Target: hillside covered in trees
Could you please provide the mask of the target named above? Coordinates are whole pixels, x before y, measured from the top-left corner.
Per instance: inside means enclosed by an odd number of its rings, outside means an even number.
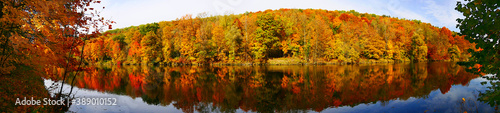
[[[352,11],[332,11],[316,9],[280,9],[246,13],[237,15],[209,16],[205,13],[196,16],[188,15],[173,21],[165,21],[107,31],[99,37],[88,41],[84,54],[88,64],[94,64],[98,63],[125,64],[202,64],[225,63],[233,64],[246,63],[264,63],[277,58],[292,59],[298,63],[358,63],[378,61],[389,62],[398,62],[440,60],[454,61],[467,60],[470,54],[465,51],[475,45],[445,27],[441,28],[416,20],[409,20]]]

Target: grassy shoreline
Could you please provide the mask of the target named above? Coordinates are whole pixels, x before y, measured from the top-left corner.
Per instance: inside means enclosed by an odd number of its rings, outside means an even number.
[[[201,65],[209,66],[213,65],[214,66],[228,65],[233,66],[243,66],[264,65],[343,65],[364,64],[385,64],[406,63],[410,63],[415,62],[410,60],[398,61],[390,59],[381,59],[377,60],[373,59],[361,59],[357,61],[346,61],[332,60],[328,61],[320,59],[317,59],[315,63],[311,60],[308,62],[304,60],[299,58],[286,57],[284,58],[277,58],[269,59],[266,63],[252,62],[247,62],[243,61],[239,62],[214,62],[206,64],[198,63],[188,63],[184,64],[180,63],[160,64],[161,63],[151,64],[153,63],[147,64],[128,64],[124,63],[119,65],[164,65],[177,66],[194,65],[203,66]],[[442,60],[428,60],[423,62],[440,62],[442,61],[447,62],[460,62],[462,61]],[[103,63],[99,63],[89,64],[87,65],[118,65],[111,62],[107,62]]]

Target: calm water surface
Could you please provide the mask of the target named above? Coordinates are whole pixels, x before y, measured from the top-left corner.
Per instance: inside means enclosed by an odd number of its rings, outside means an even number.
[[[77,98],[88,97],[117,98],[117,106],[92,106],[72,105],[69,111],[78,112],[464,112],[495,112],[494,108],[477,100],[479,92],[486,90],[488,85],[479,84],[486,80],[476,75],[469,74],[459,65],[449,62],[433,62],[431,63],[401,64],[364,65],[300,66],[199,66],[165,67],[127,66],[103,67],[92,67],[80,75],[76,76],[74,81],[69,83],[74,85],[73,93]],[[46,87],[50,87],[54,80],[45,80]],[[69,92],[70,88],[66,85],[64,92]]]

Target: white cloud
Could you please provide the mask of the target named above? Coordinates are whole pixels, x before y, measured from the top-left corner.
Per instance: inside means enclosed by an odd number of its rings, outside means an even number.
[[[103,12],[103,17],[110,18],[118,23],[114,25],[114,28],[121,28],[130,26],[134,25],[135,26],[143,24],[155,22],[164,21],[174,20],[183,16],[187,14],[193,14],[193,17],[200,13],[205,12],[210,12],[211,5],[207,5],[210,1],[185,0],[179,1],[150,0],[138,1],[132,0],[130,1],[115,1],[113,0],[109,1],[103,1],[103,4],[106,5],[106,9]]]
[[[154,22],[174,20],[188,14],[195,16],[200,13],[206,12],[210,15],[216,15],[232,13],[237,14],[243,13],[248,11],[252,12],[261,11],[268,9],[293,8],[300,8],[304,9],[311,8],[316,9],[339,10],[355,10],[362,13],[372,13],[380,15],[388,15],[395,17],[410,19],[417,19],[438,26],[445,26],[453,30],[455,29],[456,19],[461,15],[456,11],[454,10],[455,2],[454,0],[440,1],[428,1],[400,0],[371,0],[367,1],[357,0],[352,0],[348,1],[342,0],[311,0],[307,1],[299,0],[145,0],[141,1],[129,0],[111,0],[107,1],[103,1],[103,5],[107,8],[103,11],[102,16],[109,18],[118,23],[113,28],[120,28]]]
[[[386,1],[380,0],[369,0],[368,2],[364,2],[361,7],[368,9],[366,12],[372,13],[380,15],[388,15],[392,17],[406,18],[407,19],[412,20],[416,19],[425,22],[432,23],[429,19],[428,20],[424,14],[417,13],[417,11],[413,10],[408,7],[408,5],[415,5],[415,1],[403,0],[384,0]],[[359,10],[362,11],[364,10]]]
[[[457,29],[455,28],[457,23],[456,19],[458,18],[462,18],[461,14],[458,11],[454,10],[456,3],[456,1],[454,0],[440,1],[443,3],[436,3],[436,1],[429,0],[425,0],[426,6],[426,7],[421,8],[424,9],[426,12],[426,14],[431,14],[437,22],[433,24],[437,24],[439,26],[445,26],[450,29],[455,30]]]
[[[426,18],[420,14],[418,14],[414,12],[407,9],[398,9],[396,10],[389,10],[396,16],[401,17],[412,20],[415,19],[423,21],[421,22],[426,22],[430,23],[432,21],[430,21]]]

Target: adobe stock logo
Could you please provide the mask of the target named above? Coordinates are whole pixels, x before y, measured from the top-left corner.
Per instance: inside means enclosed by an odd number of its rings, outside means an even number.
[[[235,10],[235,7],[239,6],[244,1],[242,0],[215,0],[212,5],[213,5],[213,6],[218,14],[222,14],[231,13],[233,12],[230,12]]]

